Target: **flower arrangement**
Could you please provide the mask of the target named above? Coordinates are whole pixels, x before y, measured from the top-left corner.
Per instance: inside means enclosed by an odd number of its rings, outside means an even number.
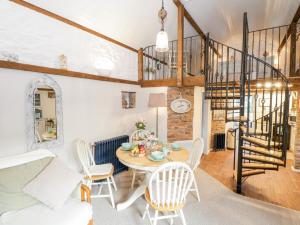
[[[138,120],[135,124],[136,128],[139,129],[144,130],[146,126],[145,121],[141,120],[139,122]]]

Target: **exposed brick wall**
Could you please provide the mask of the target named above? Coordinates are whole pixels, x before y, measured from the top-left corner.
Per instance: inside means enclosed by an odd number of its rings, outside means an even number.
[[[224,133],[225,131],[225,118],[221,120],[214,120],[213,116],[212,115],[211,131],[211,143],[210,147],[212,148],[213,146],[214,138],[214,134],[217,133]]]
[[[300,90],[298,90],[297,108],[297,113],[296,120],[297,118],[296,125],[296,129],[295,146],[294,150],[295,152],[295,159],[294,166],[296,169],[300,169],[300,107],[299,103],[300,99]]]
[[[181,140],[192,140],[193,138],[193,123],[194,101],[194,88],[188,88],[184,87],[186,88],[168,88],[167,98],[168,106],[168,126],[167,124],[168,130],[167,136],[168,138],[168,142],[171,142]],[[188,100],[192,103],[192,109],[188,112],[183,114],[179,114],[172,111],[170,107],[171,102],[177,98],[178,98],[179,95],[181,91],[181,93],[183,98],[184,98]]]

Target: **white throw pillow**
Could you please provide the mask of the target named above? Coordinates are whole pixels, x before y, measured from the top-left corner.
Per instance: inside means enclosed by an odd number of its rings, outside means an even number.
[[[77,186],[82,179],[82,175],[73,170],[69,168],[62,162],[59,159],[55,158],[41,173],[26,185],[23,189],[25,193],[30,195],[50,207],[53,208],[61,207],[69,197],[73,191]]]

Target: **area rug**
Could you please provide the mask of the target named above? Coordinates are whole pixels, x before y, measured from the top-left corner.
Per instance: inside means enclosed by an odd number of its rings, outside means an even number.
[[[218,181],[200,169],[196,172],[196,177],[198,184],[201,198],[201,202],[197,201],[196,197],[193,193],[188,196],[186,205],[184,209],[187,225],[300,225],[300,212],[281,207],[271,204],[236,194],[230,190]],[[144,211],[146,202],[143,198],[138,199],[135,203],[125,210],[119,211],[112,208],[109,199],[102,198],[92,200],[94,216],[94,225],[151,225],[147,219],[143,220],[141,215]],[[118,191],[114,193],[116,203],[121,202],[129,196],[131,192],[130,185],[132,175],[128,172],[124,172],[116,176]],[[170,221],[159,221],[157,225],[167,225]],[[174,225],[182,224],[180,219],[174,219]]]

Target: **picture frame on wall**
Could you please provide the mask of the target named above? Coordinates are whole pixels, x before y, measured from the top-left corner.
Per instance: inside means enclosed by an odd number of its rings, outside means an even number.
[[[136,106],[136,92],[131,92],[124,91],[120,92],[122,93],[122,108],[127,109],[135,108]]]

